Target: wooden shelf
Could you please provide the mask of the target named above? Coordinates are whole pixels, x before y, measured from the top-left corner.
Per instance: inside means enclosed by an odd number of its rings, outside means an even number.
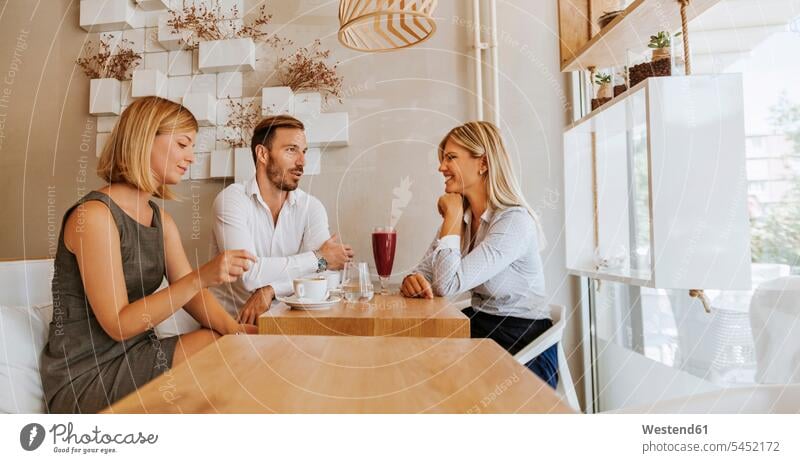
[[[665,30],[673,32],[681,28],[680,5],[677,0],[636,0],[620,15],[576,51],[562,49],[562,72],[568,72],[584,70],[592,66],[600,68],[623,66],[627,64],[626,52],[630,49],[637,52],[646,51],[650,35]],[[688,8],[689,21],[706,11],[721,0],[692,0]],[[566,28],[562,25],[562,31]]]

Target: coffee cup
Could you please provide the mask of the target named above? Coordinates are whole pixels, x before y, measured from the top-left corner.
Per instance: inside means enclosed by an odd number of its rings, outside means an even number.
[[[328,286],[328,280],[324,277],[317,277],[313,278],[303,278],[292,280],[296,298],[301,301],[318,302],[327,300],[329,295]]]
[[[328,290],[333,291],[338,289],[341,283],[341,273],[338,271],[327,270],[329,271],[322,272],[320,275],[326,277],[328,284]]]

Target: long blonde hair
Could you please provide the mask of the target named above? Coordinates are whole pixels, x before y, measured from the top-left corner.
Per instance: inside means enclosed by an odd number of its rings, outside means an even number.
[[[485,157],[487,165],[486,181],[489,205],[496,210],[501,210],[511,207],[523,207],[529,212],[536,224],[540,250],[544,249],[547,244],[538,214],[533,209],[525,199],[519,184],[499,130],[494,124],[486,121],[472,121],[452,129],[441,141],[438,148],[438,154],[440,163],[444,156],[446,143],[451,140],[469,151],[474,158]]]
[[[163,134],[198,131],[198,123],[190,111],[181,105],[155,96],[138,99],[125,109],[115,126],[108,141],[102,151],[97,167],[97,175],[107,182],[123,182],[134,186],[159,198],[174,200],[175,196],[166,184],[157,185],[151,172],[150,159],[155,136]]]

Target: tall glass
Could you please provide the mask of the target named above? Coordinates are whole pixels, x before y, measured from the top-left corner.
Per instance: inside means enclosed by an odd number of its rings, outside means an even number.
[[[345,265],[342,278],[342,288],[346,301],[351,302],[369,302],[373,297],[374,292],[367,263],[363,262],[347,262]]]
[[[396,248],[397,236],[396,230],[391,227],[375,227],[372,234],[373,253],[376,267],[379,277],[381,285],[381,295],[388,295],[388,280],[391,275]]]

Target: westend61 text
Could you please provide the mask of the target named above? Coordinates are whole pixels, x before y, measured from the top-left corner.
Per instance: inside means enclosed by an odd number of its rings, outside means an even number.
[[[703,425],[695,424],[697,425],[679,426],[674,426],[670,425],[664,426],[642,425],[642,430],[645,435],[651,434],[686,435],[703,434],[708,435],[708,425]]]

